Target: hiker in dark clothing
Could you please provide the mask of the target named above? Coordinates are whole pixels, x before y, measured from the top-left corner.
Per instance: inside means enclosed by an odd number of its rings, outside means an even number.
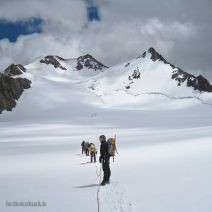
[[[89,156],[89,146],[90,146],[89,142],[85,142],[84,147],[86,155],[87,156]]]
[[[83,142],[81,144],[82,150],[82,154],[83,154],[85,150],[84,145],[85,147],[85,141],[83,139]]]
[[[99,139],[101,143],[100,149],[100,153],[99,162],[102,163],[102,167],[104,174],[103,180],[101,184],[103,186],[110,183],[110,177],[111,173],[110,168],[110,156],[108,154],[108,145],[106,141],[106,137],[103,135],[102,134],[99,138]]]

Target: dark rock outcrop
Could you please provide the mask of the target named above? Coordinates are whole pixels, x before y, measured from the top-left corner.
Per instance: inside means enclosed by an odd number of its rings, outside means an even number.
[[[197,77],[184,71],[178,67],[176,67],[172,64],[168,62],[167,61],[164,57],[157,52],[154,48],[150,48],[148,51],[151,55],[150,59],[153,61],[157,61],[158,60],[170,65],[173,68],[172,77],[170,77],[178,82],[178,86],[181,86],[184,82],[189,87],[193,87],[194,90],[197,90],[201,92],[203,91],[206,92],[212,92],[212,86],[206,78],[205,78],[201,75],[197,76]],[[145,58],[147,53],[148,52],[144,52],[142,56],[138,57],[140,58],[141,57]]]
[[[198,84],[198,89],[197,87],[198,90],[212,92],[212,86],[208,80],[201,75],[199,75],[198,77],[197,75],[197,79],[196,77]]]
[[[31,82],[31,81],[25,78],[14,78],[3,73],[0,73],[0,113],[4,110],[11,111],[16,105],[16,100],[18,100],[22,94],[24,90],[30,88]]]
[[[22,73],[26,72],[26,70],[23,65],[19,64],[18,65],[12,64],[11,65],[7,67],[4,71],[4,74],[8,76],[14,76],[24,74]]]
[[[168,64],[168,63],[164,57],[160,54],[153,48],[151,47],[148,51],[151,55],[151,60],[155,61],[158,60],[162,61],[166,64]]]
[[[68,70],[62,65],[61,64],[58,60],[64,61],[66,60],[58,56],[54,56],[50,55],[48,56],[47,56],[43,59],[40,60],[40,63],[44,63],[48,65],[50,64],[54,66],[55,68],[59,68],[63,70]]]
[[[137,69],[134,70],[132,75],[131,75],[127,78],[130,80],[136,79],[139,79],[141,74],[137,66]]]
[[[126,65],[125,63],[125,67],[127,67],[131,64],[130,63],[129,61]]]
[[[181,86],[182,83],[186,82],[188,87],[193,87],[195,91],[196,90],[197,90],[201,92],[203,91],[206,92],[212,92],[212,86],[206,78],[205,78],[201,75],[197,76],[197,77],[193,75],[187,73],[181,70],[180,68],[175,68],[177,69],[172,72],[172,79],[174,79],[178,82],[178,86]]]
[[[90,55],[88,54],[85,55],[78,58],[77,59],[77,64],[75,68],[78,70],[84,69],[82,68],[85,67],[89,69],[93,69],[95,71],[100,70],[104,70],[102,69],[108,68],[108,67],[104,65],[100,62],[98,61]]]
[[[133,70],[133,73],[129,76],[128,77],[129,82],[126,84],[125,83],[125,88],[128,89],[132,88],[131,87],[131,84],[135,83],[134,82],[134,80],[136,80],[140,78],[141,77],[141,73],[138,67],[136,68],[138,69]]]
[[[172,68],[176,68],[174,65],[168,62],[167,61],[164,57],[160,54],[152,47],[150,49],[149,47],[148,53],[152,54],[151,55],[150,59],[155,62],[156,61],[158,60],[164,62],[165,64],[169,64]],[[141,56],[137,57],[139,58],[143,57],[144,59],[146,56],[147,52],[144,52]]]

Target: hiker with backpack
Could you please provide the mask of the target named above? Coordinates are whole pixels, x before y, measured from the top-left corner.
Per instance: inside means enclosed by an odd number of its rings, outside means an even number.
[[[96,157],[97,151],[95,145],[92,143],[90,143],[89,152],[90,152],[91,160],[91,164],[94,160],[94,163],[96,163]]]
[[[116,148],[115,143],[115,139],[113,138],[108,139],[108,141],[106,141],[106,139],[105,135],[101,135],[99,138],[99,139],[101,143],[100,149],[100,153],[99,162],[102,163],[102,167],[104,174],[103,181],[101,183],[102,186],[106,185],[104,184],[109,184],[110,182],[111,171],[110,168],[110,157],[115,155]]]
[[[84,147],[86,155],[87,156],[89,156],[89,144],[90,146],[89,142],[85,142]]]
[[[82,151],[82,155],[84,153],[85,149],[84,145],[85,147],[85,141],[83,139],[83,142],[81,143]]]

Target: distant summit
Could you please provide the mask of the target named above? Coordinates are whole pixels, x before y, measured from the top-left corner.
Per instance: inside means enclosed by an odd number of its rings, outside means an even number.
[[[64,61],[64,59],[58,56],[47,55],[49,56],[45,56],[45,58],[40,60],[40,63],[44,63],[48,65],[50,64],[54,66],[54,68],[59,68],[63,70],[67,70],[66,67],[63,66],[60,62],[60,61]]]
[[[87,55],[81,56],[78,58],[77,59],[77,64],[76,69],[79,70],[83,69],[83,67],[85,67],[89,69],[92,69],[96,71],[97,70],[102,70],[106,68],[108,68],[108,67],[104,65],[93,57],[93,56],[89,54],[85,54]]]
[[[7,67],[4,71],[4,74],[8,76],[15,76],[23,74],[25,71],[26,73],[26,70],[23,65],[19,64],[18,65],[12,64],[11,65]]]
[[[186,83],[188,87],[193,87],[194,89],[195,90],[208,92],[212,92],[212,86],[206,78],[205,78],[201,75],[197,76],[197,77],[193,75],[186,72],[170,63],[160,54],[152,47],[147,50],[149,51],[143,53],[141,57],[145,58],[148,52],[151,56],[150,59],[155,62],[156,60],[161,61],[166,64],[168,64],[174,69],[172,72],[172,79],[176,80],[178,82],[178,86],[180,86],[184,83]]]
[[[65,59],[59,56],[55,55],[48,55],[44,57],[40,58],[39,63],[48,65],[52,65],[54,68],[59,69],[65,70],[69,69],[70,63],[75,70],[80,71],[86,69],[86,70],[101,71],[107,68],[109,68],[97,60],[91,55],[90,54],[86,54],[75,59]]]

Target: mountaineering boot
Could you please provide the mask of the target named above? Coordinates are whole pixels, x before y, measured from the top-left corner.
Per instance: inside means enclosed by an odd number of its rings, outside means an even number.
[[[100,185],[103,186],[107,185],[105,184],[107,183],[103,180]]]
[[[110,184],[110,180],[108,180],[104,183],[106,184]]]

